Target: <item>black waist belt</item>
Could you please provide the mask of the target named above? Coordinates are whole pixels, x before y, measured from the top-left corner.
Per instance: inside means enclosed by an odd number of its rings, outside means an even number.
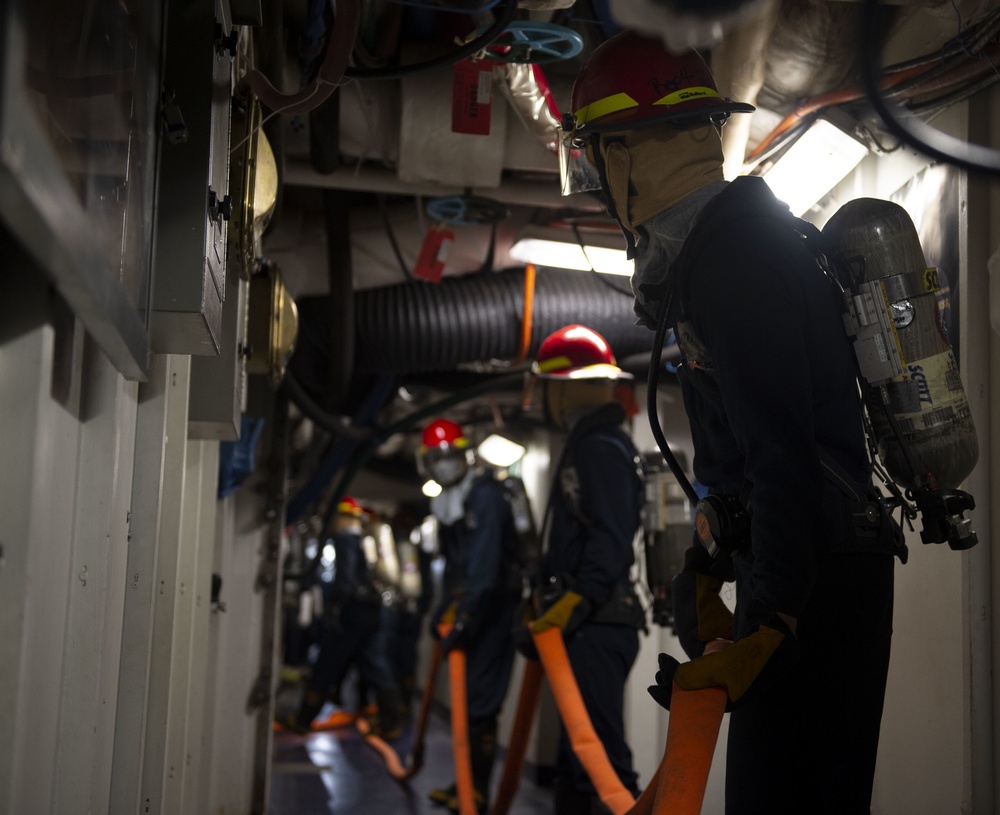
[[[641,606],[631,583],[626,580],[616,585],[609,600],[594,610],[587,621],[596,623],[624,625],[637,629],[646,629],[645,613]]]

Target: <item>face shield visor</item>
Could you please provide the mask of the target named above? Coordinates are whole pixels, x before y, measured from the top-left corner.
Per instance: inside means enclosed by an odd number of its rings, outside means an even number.
[[[465,476],[470,466],[471,451],[448,445],[442,445],[428,449],[421,455],[421,463],[424,474],[442,487],[449,487],[459,483]]]
[[[577,135],[575,130],[563,131],[559,146],[559,158],[561,189],[561,195],[566,196],[578,193],[597,191],[601,189],[601,180],[597,170],[586,157],[587,140]]]

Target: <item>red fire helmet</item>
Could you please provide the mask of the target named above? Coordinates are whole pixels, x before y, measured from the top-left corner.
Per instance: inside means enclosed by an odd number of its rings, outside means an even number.
[[[586,379],[590,378],[631,379],[632,375],[620,369],[608,343],[601,334],[583,325],[572,324],[553,332],[541,344],[532,371],[539,377],[545,379]]]
[[[444,446],[463,448],[467,447],[469,443],[460,425],[447,419],[436,419],[429,424],[423,429],[421,451],[424,452],[429,449]]]
[[[640,35],[632,31],[624,31],[610,38],[596,48],[576,78],[572,93],[573,127],[577,136],[600,132],[629,130],[658,122],[673,122],[680,126],[722,121],[732,113],[747,113],[756,110],[752,105],[733,101],[720,95],[707,63],[697,51],[677,55],[671,54],[659,39]]]
[[[338,503],[337,508],[338,513],[360,518],[364,517],[365,512],[357,500],[350,496],[343,496]]]

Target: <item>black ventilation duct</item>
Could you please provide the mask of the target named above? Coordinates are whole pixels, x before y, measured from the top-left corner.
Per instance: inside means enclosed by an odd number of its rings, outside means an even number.
[[[337,414],[347,407],[342,385],[346,378],[363,389],[363,383],[380,374],[419,375],[455,372],[459,366],[514,361],[520,352],[524,306],[524,269],[444,279],[439,285],[420,281],[354,292],[354,347],[340,335],[347,321],[333,316],[343,313],[343,297],[305,297],[298,300],[299,332],[289,369],[298,386],[324,410]],[[627,279],[559,269],[542,269],[536,275],[527,361],[531,359],[544,337],[567,324],[582,323],[596,330],[608,340],[619,363],[629,356],[649,354],[654,333],[636,324]]]
[[[355,292],[356,348],[355,369],[360,372],[410,374],[452,370],[462,364],[515,359],[520,351],[524,305],[524,269],[454,278],[446,278],[437,285],[417,281],[390,287]],[[626,278],[609,278],[597,274],[557,269],[542,269],[537,272],[531,321],[530,358],[547,335],[569,323],[583,323],[606,337],[618,359],[651,350],[653,332],[635,325],[631,296]]]

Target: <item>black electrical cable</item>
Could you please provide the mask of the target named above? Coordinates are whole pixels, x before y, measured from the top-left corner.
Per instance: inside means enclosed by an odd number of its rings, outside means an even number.
[[[768,149],[754,159],[755,169],[765,164],[769,159],[782,151],[807,132],[812,125],[820,115],[820,110],[813,114],[802,118],[800,122],[787,130],[780,138],[770,144]]]
[[[996,73],[997,69],[986,53],[985,47],[988,43],[988,39],[978,38],[975,44],[984,46],[977,52],[980,56],[964,51],[960,51],[936,67],[893,85],[882,92],[884,97],[888,99],[894,99],[900,97],[909,98],[927,91],[928,86],[935,84],[947,87],[960,80],[952,79],[951,83],[947,82],[949,76],[960,72],[961,67],[978,60],[988,60]],[[991,36],[996,37],[996,31]]]
[[[497,222],[495,220],[491,226],[491,232],[487,254],[479,271],[481,273],[494,272],[496,243],[498,228]]]
[[[692,504],[697,504],[700,499],[671,450],[660,425],[658,416],[657,393],[659,369],[667,330],[667,324],[674,293],[674,287],[671,283],[661,302],[658,315],[647,380],[647,409],[649,424],[657,445],[667,464]]]
[[[571,223],[570,225],[578,244],[585,259],[590,266],[590,271],[606,286],[619,294],[633,298],[633,293],[630,289],[626,290],[616,285],[609,280],[605,274],[598,272],[594,267],[586,251],[586,247],[578,227],[575,223]]]
[[[891,98],[906,97],[908,91],[914,91],[918,93],[921,86],[925,86],[930,82],[941,77],[945,76],[959,65],[966,62],[968,58],[963,52],[959,51],[942,61],[938,65],[899,82],[882,91],[884,98]]]
[[[978,23],[971,25],[963,32],[961,31],[937,53],[929,53],[910,61],[883,69],[882,74],[894,73],[907,68],[938,63],[936,67],[896,84],[883,92],[886,97],[895,97],[914,87],[924,86],[931,80],[948,74],[958,65],[965,63],[970,59],[982,59],[985,48],[997,35],[1000,30],[1000,10],[991,13]]]
[[[368,439],[353,453],[338,482],[331,493],[327,511],[322,524],[320,538],[324,538],[331,526],[338,502],[357,473],[385,441],[394,435],[411,429],[414,424],[424,419],[439,415],[449,408],[492,391],[499,390],[518,382],[523,382],[524,374],[520,372],[489,379],[485,382],[477,384],[452,394],[409,414],[404,418],[389,426],[375,429],[373,435]]]
[[[863,0],[859,37],[861,58],[860,63],[863,85],[873,107],[890,131],[918,151],[933,159],[971,172],[1000,176],[1000,151],[967,142],[934,129],[905,109],[886,100],[878,86],[877,58],[882,52],[881,44],[875,41],[875,11],[879,0]]]
[[[944,44],[938,51],[925,53],[916,57],[887,66],[882,70],[886,75],[945,60],[959,53],[966,51],[967,45],[961,37],[955,37]],[[1000,12],[992,12],[975,26],[977,34],[981,27],[986,33],[994,23],[1000,19]]]
[[[392,249],[402,272],[405,278],[410,281],[414,280],[413,274],[407,266],[401,252],[393,229],[388,214],[384,196],[379,195],[377,200],[384,227]]]
[[[1000,80],[1000,74],[993,74],[985,77],[977,82],[947,94],[909,106],[913,112],[929,113],[936,112],[968,98],[985,89]]]
[[[368,68],[348,67],[345,72],[346,76],[356,79],[380,80],[385,79],[397,79],[417,73],[451,66],[463,59],[476,53],[486,47],[500,35],[513,20],[519,7],[518,0],[505,0],[502,10],[496,21],[477,38],[449,53],[422,61],[402,66],[389,66],[378,68]]]
[[[304,414],[317,425],[338,437],[358,441],[363,441],[371,438],[374,432],[371,428],[354,426],[347,417],[334,415],[325,410],[309,396],[305,389],[290,370],[286,370],[282,381],[291,399]]]

